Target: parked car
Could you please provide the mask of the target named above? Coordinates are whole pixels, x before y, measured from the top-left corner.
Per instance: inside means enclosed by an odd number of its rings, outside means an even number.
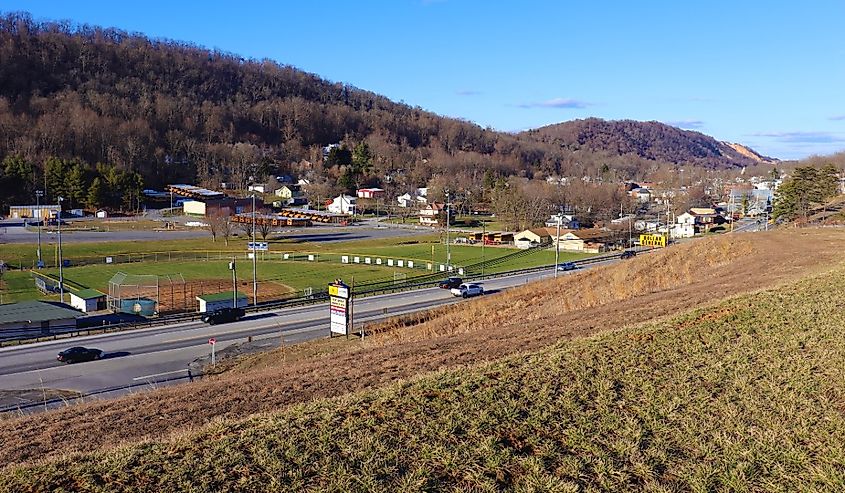
[[[632,250],[626,250],[620,255],[620,259],[630,259],[636,256],[636,251]]]
[[[476,284],[463,283],[457,287],[450,290],[451,294],[455,296],[459,296],[465,298],[473,296],[483,295],[484,292],[482,287]]]
[[[463,282],[461,278],[457,277],[450,277],[438,283],[438,287],[442,289],[451,289],[459,287]]]
[[[568,271],[577,269],[577,265],[573,262],[567,262],[560,264],[557,266],[557,270],[560,271]]]
[[[58,353],[57,358],[58,361],[66,363],[72,363],[96,360],[98,360],[103,356],[103,351],[99,349],[80,347],[72,347],[70,348]]]
[[[229,307],[227,308],[221,308],[208,313],[201,318],[202,321],[211,325],[222,323],[234,322],[239,320],[246,314],[243,308],[233,308]]]

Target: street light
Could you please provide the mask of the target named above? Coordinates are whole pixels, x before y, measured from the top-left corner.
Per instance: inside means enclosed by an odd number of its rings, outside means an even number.
[[[253,304],[257,306],[257,248],[255,231],[256,233],[256,194],[252,193],[252,243],[253,277]]]
[[[38,245],[37,252],[38,262],[37,267],[39,268],[43,267],[42,251],[41,242],[41,231],[42,227],[41,224],[44,219],[42,210],[40,208],[40,199],[45,193],[41,190],[37,190],[35,191],[37,206],[36,210],[39,217],[38,228]]]
[[[557,226],[555,246],[555,267],[554,277],[557,278],[558,274],[559,252],[559,246],[560,234],[562,219],[562,209],[560,209],[557,216]]]
[[[446,222],[445,226],[446,232],[446,268],[447,274],[450,270],[451,262],[450,241],[449,236],[450,212],[449,191],[447,188],[445,191],[446,205],[445,203],[446,211]]]
[[[63,304],[64,300],[63,273],[62,239],[61,234],[61,217],[63,197],[58,197],[59,207],[57,214],[58,247],[59,265],[59,278],[60,300]]]

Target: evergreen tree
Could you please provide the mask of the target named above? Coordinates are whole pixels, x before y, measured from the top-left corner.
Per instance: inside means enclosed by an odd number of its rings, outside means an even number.
[[[86,198],[86,204],[88,208],[94,209],[98,209],[104,204],[105,192],[103,184],[99,177],[95,177],[90,186]]]
[[[68,194],[68,189],[66,185],[66,181],[69,170],[68,162],[54,156],[50,156],[44,163],[47,187],[46,195],[56,201],[59,196],[66,197]]]
[[[85,179],[85,172],[81,163],[77,163],[72,166],[67,174],[66,182],[65,186],[70,207],[72,208],[85,202],[87,198],[87,193]]]

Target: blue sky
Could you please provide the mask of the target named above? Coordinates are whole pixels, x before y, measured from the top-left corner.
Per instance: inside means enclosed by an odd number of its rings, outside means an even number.
[[[785,1],[543,1],[403,0],[235,2],[203,1],[84,2],[0,0],[0,11],[29,11],[37,20],[62,19],[141,32],[153,37],[176,39],[253,58],[267,58],[445,115],[458,117],[503,131],[515,131],[578,118],[656,120],[705,133],[718,139],[746,144],[765,154],[784,159],[800,158],[813,154],[828,154],[845,149],[845,0],[789,2]]]

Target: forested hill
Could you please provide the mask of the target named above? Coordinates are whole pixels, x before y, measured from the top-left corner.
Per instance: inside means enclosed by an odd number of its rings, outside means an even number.
[[[629,120],[611,121],[594,118],[590,118],[551,125],[528,131],[524,133],[543,142],[556,144],[572,150],[582,149],[612,153],[622,155],[633,154],[649,160],[677,163],[687,163],[715,167],[741,166],[765,162],[774,162],[771,158],[762,156],[744,146],[722,142],[699,132],[684,130],[658,122],[642,122]]]
[[[656,133],[640,131],[639,149],[618,145],[611,135],[586,145],[562,144],[550,127],[524,134],[496,132],[462,120],[447,118],[340,83],[333,83],[294,68],[265,60],[250,60],[180,42],[150,39],[142,35],[98,27],[36,22],[26,13],[0,15],[0,161],[0,204],[31,200],[32,191],[46,184],[48,199],[64,192],[78,203],[112,205],[133,200],[140,187],[156,187],[169,182],[195,182],[214,187],[225,181],[243,187],[253,175],[257,181],[266,173],[305,175],[326,188],[326,193],[361,185],[380,185],[399,189],[426,184],[433,176],[447,177],[458,186],[479,186],[488,169],[496,175],[596,175],[599,169],[617,169],[617,176],[639,179],[653,159],[673,163],[687,160],[709,164],[732,164],[737,160],[718,156],[718,146],[705,143],[706,137],[676,130],[677,139],[661,139],[660,152],[647,152]],[[321,147],[340,142],[350,150],[365,142],[368,146],[366,164],[350,174],[349,151],[323,159]],[[638,128],[635,122],[623,123],[629,134]]]

